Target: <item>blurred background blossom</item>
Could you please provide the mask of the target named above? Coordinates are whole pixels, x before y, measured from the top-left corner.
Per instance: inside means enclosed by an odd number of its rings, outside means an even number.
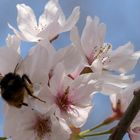
[[[101,22],[105,23],[107,27],[105,42],[111,43],[113,46],[113,48],[117,48],[117,47],[126,43],[130,41],[134,44],[135,48],[135,50],[140,50],[140,1],[138,0],[119,0],[115,1],[109,0],[59,0],[63,10],[67,18],[71,13],[72,9],[76,6],[80,5],[81,14],[80,19],[77,25],[81,32],[83,28],[86,20],[86,18],[88,15],[92,17],[97,16],[100,18]],[[16,9],[16,4],[20,3],[24,3],[30,6],[34,11],[38,19],[39,15],[43,12],[44,5],[46,4],[47,0],[0,0],[0,46],[6,45],[5,44],[5,37],[6,39],[8,33],[12,33],[12,31],[8,28],[7,23],[9,23],[15,27],[17,27],[16,22],[16,18],[17,14]],[[94,103],[95,105],[94,109],[91,113],[87,122],[83,129],[89,128],[101,122],[102,121],[111,114],[111,108],[110,103],[108,97],[98,94],[97,94],[94,99]],[[67,33],[63,33],[58,40],[54,42],[54,46],[58,48],[60,47],[64,47],[66,45],[70,42],[68,38],[69,34]],[[3,136],[3,109],[2,110],[3,105],[3,101],[1,99],[0,101],[0,136]],[[140,73],[139,75],[140,67],[140,61],[139,61],[135,69],[130,73],[135,73],[136,77],[135,76],[135,80],[140,80]],[[33,44],[31,43],[23,43],[22,46],[26,46],[22,51],[22,55],[24,56],[26,55],[28,50]],[[107,136],[95,138],[97,140],[102,140],[107,138]],[[126,135],[124,139],[124,140],[128,140],[127,135]]]

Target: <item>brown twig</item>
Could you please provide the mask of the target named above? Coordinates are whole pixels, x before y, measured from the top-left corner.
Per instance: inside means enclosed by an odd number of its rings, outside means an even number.
[[[136,91],[134,91],[134,96],[131,102],[123,116],[118,124],[115,128],[113,132],[109,138],[109,140],[122,140],[123,137],[127,131],[135,117],[140,109],[140,89]]]

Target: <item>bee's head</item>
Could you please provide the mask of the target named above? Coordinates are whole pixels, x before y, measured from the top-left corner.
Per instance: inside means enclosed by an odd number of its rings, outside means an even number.
[[[0,82],[1,89],[1,93],[2,97],[5,101],[7,101],[8,104],[16,107],[19,108],[21,107],[23,102],[24,96],[24,85],[21,77],[19,77],[21,76],[13,73],[9,73],[5,75]]]
[[[11,87],[13,89],[14,88],[15,89],[19,88],[23,86],[23,83],[21,77],[18,75],[13,73],[9,73],[5,75],[0,82],[1,89],[6,89],[7,87]]]

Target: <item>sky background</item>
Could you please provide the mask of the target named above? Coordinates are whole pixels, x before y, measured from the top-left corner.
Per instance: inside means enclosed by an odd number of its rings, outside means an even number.
[[[107,27],[105,42],[110,42],[113,46],[113,48],[117,48],[117,47],[126,43],[130,41],[134,44],[135,48],[135,50],[140,50],[140,0],[119,0],[115,1],[111,0],[60,0],[60,3],[65,14],[67,18],[68,17],[75,6],[80,6],[81,12],[80,20],[79,20],[78,24],[77,24],[80,30],[83,28],[85,23],[86,17],[90,15],[92,17],[97,16],[99,17],[101,21],[105,23]],[[9,23],[15,27],[17,27],[16,22],[16,15],[17,17],[16,8],[16,4],[19,3],[24,3],[32,7],[37,17],[42,13],[45,4],[46,4],[47,0],[0,0],[0,46],[6,45],[5,44],[5,37],[6,39],[8,32],[12,33],[10,29],[8,28],[7,23]],[[94,111],[92,111],[88,121],[86,125],[85,125],[83,129],[91,127],[96,124],[97,124],[103,120],[108,116],[111,114],[111,110],[110,103],[108,97],[99,94],[95,96],[94,101],[95,106]],[[55,44],[56,48],[63,47],[69,42],[64,38],[69,34],[63,34],[64,39],[62,40],[60,37],[60,41],[56,42]],[[0,134],[2,137],[3,117],[2,108],[3,102],[4,101],[0,100],[0,108],[1,112],[0,117]],[[132,72],[136,74],[136,76],[135,80],[140,80],[140,61],[139,61],[134,71]],[[28,50],[31,46],[33,44],[30,44],[24,43],[24,49],[22,49],[24,57],[26,55]],[[103,140],[107,138],[108,137],[101,137],[97,138],[94,139],[98,140]],[[122,140],[128,140],[127,136]]]

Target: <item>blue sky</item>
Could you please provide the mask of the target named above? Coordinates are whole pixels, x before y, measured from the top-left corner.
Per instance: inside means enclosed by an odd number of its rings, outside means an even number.
[[[115,1],[111,0],[60,0],[60,3],[67,17],[69,15],[74,7],[80,5],[81,9],[81,15],[79,23],[78,21],[78,26],[80,30],[82,29],[85,23],[86,16],[90,15],[91,17],[97,16],[107,25],[106,42],[108,42],[112,43],[114,48],[118,47],[118,46],[128,42],[129,41],[131,41],[135,46],[135,50],[140,50],[140,1],[138,0],[119,0]],[[44,6],[47,1],[48,0],[0,0],[0,46],[3,46],[5,43],[5,39],[8,33],[11,32],[7,25],[8,22],[15,27],[16,27],[16,4],[19,3],[23,3],[27,4],[33,8],[38,18],[41,13],[42,13],[43,9]],[[108,108],[102,109],[102,106],[109,106],[108,98],[104,96],[98,94],[95,98],[95,105],[98,105],[95,107],[95,111],[91,113],[90,119],[85,127],[86,128],[94,124],[96,124],[100,122],[100,121],[104,119],[104,117],[109,115],[111,111],[111,108],[107,109]],[[136,75],[136,80],[140,80],[140,76],[138,72],[140,71],[140,60],[135,70],[133,71]],[[26,54],[31,44],[24,43],[24,44],[23,55],[27,55]],[[67,41],[62,40],[58,42],[57,41],[58,45],[59,46],[63,47],[63,45],[67,44]],[[2,114],[1,112],[0,120],[1,124],[3,123]],[[0,104],[2,104],[3,100],[0,100]],[[0,109],[2,113],[2,106]],[[0,134],[2,134],[2,130],[1,129]],[[1,128],[2,124],[1,126],[0,124],[0,130]],[[100,138],[97,140],[101,140],[101,138]],[[127,140],[127,137],[126,139],[123,140]]]

